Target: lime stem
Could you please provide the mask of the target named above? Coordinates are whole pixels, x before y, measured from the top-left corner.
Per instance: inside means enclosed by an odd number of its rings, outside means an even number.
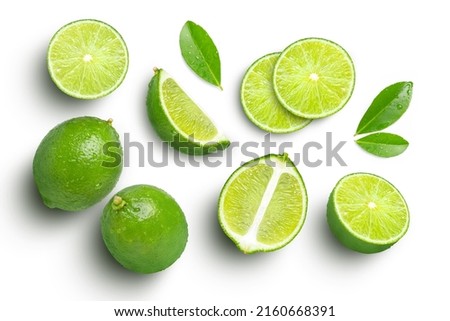
[[[116,195],[115,195],[113,199],[112,206],[112,207],[114,210],[118,210],[122,208],[126,203],[120,196]]]
[[[156,75],[157,71],[158,73],[160,69],[156,67],[154,67],[153,70]]]
[[[111,125],[113,121],[112,117],[111,119],[110,117],[107,121],[108,124]]]

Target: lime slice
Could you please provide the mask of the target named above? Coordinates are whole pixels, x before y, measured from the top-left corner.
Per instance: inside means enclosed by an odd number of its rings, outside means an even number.
[[[327,219],[331,230],[340,241],[349,248],[364,253],[373,253],[386,250],[402,238],[409,226],[409,213],[407,205],[401,194],[391,183],[380,177],[365,173],[355,173],[346,176],[339,181],[330,196],[328,203]]]
[[[107,95],[116,89],[122,82],[127,72],[128,66],[128,52],[125,42],[117,31],[105,23],[97,20],[78,20],[64,26],[56,32],[49,44],[47,60],[50,76],[60,90],[73,97],[83,99],[96,99]]]
[[[260,158],[252,160],[239,168],[232,174],[223,187],[220,197],[218,211],[219,222],[224,232],[236,245],[241,251],[247,254],[257,252],[273,251],[282,248],[294,239],[301,229],[306,218],[307,206],[307,192],[301,176],[295,166],[289,159],[287,155],[275,155],[271,154]]]
[[[298,116],[311,119],[322,118],[333,114],[342,109],[349,99],[353,91],[355,80],[355,72],[351,58],[344,49],[337,44],[328,40],[317,38],[306,38],[293,43],[282,52],[275,66],[274,75],[274,89],[281,104],[289,111]]]
[[[223,149],[229,146],[229,141],[223,134],[219,133],[215,125],[210,119],[181,88],[169,74],[163,70],[155,68],[155,73],[149,85],[149,89],[147,99],[147,108],[149,119],[161,139],[169,143],[175,148],[185,153],[192,154],[204,154]]]
[[[273,89],[273,75],[275,63],[277,62],[280,53],[273,53],[265,56],[254,62],[247,71],[243,79],[241,87],[241,101],[244,111],[249,119],[258,127],[266,131],[274,133],[289,133],[301,129],[311,122],[310,120],[296,116],[286,110],[279,102]]]

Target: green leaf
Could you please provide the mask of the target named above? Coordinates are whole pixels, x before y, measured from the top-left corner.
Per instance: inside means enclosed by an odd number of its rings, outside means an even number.
[[[413,83],[411,82],[398,82],[383,89],[373,101],[361,120],[356,131],[356,134],[370,133],[384,129],[391,125],[395,122],[402,116],[409,106],[412,95]]]
[[[370,134],[355,141],[361,148],[374,155],[381,157],[393,157],[399,155],[404,152],[407,148],[409,144],[405,139],[398,135],[389,133],[377,133],[373,134]]]
[[[192,70],[200,77],[206,81],[222,89],[221,84],[221,65],[218,51],[213,41],[205,30],[200,26],[191,21],[187,21],[180,32],[179,42],[182,55],[185,61]]]

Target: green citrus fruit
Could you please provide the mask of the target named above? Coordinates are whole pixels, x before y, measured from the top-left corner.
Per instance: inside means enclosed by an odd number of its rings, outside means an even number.
[[[155,68],[155,74],[152,78],[149,84],[149,89],[147,99],[147,110],[149,119],[156,131],[163,141],[167,142],[182,152],[190,154],[204,154],[214,152],[218,150],[225,149],[231,143],[223,134],[219,133],[215,125],[210,119],[181,88],[169,74],[163,70]]]
[[[366,173],[355,173],[343,177],[337,184],[329,197],[327,215],[328,223],[332,232],[344,245],[353,250],[365,253],[373,253],[382,251],[387,249],[400,240],[405,234],[409,225],[409,210],[403,197],[393,185],[381,177]]]
[[[241,103],[245,113],[250,120],[257,126],[266,131],[274,133],[288,133],[299,130],[309,124],[312,120],[299,117],[291,113],[281,105],[277,98],[273,88],[273,77],[274,67],[280,54],[278,53],[272,53],[260,58],[251,65],[244,76],[241,86]]]
[[[334,114],[343,108],[350,98],[355,84],[355,72],[352,60],[346,51],[339,45],[329,40],[317,38],[306,38],[293,43],[282,52],[274,68],[274,90],[281,104],[289,111],[298,116],[310,119],[322,118]]]
[[[64,122],[56,126],[44,137],[36,151],[33,162],[33,173],[35,182],[44,203],[51,208],[58,208],[69,211],[78,211],[89,207],[103,199],[113,188],[116,184],[122,171],[122,150],[118,135],[112,125],[111,120],[107,121],[92,117],[79,117]]]
[[[128,53],[126,45],[120,34],[114,28],[103,22],[95,20],[80,20],[69,23],[58,30],[51,40],[48,49],[47,60],[50,76],[59,89],[71,96],[82,99],[93,99],[102,97],[114,91],[123,81],[128,69]]]
[[[219,222],[226,235],[232,240],[241,251],[247,254],[257,252],[264,252],[277,250],[285,246],[294,239],[301,229],[305,221],[307,210],[307,192],[301,176],[297,169],[286,154],[282,155],[275,155],[271,154],[251,161],[243,165],[232,174],[225,184],[220,195],[218,212]]]
[[[123,266],[132,271],[145,274],[157,272],[165,269],[171,265],[180,257],[184,250],[188,239],[188,229],[185,217],[180,207],[172,197],[161,189],[147,185],[135,185],[126,188],[116,194],[105,206],[101,220],[101,228],[103,239],[112,256]]]

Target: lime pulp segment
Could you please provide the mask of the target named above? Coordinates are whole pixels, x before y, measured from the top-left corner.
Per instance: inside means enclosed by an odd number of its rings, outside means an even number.
[[[247,71],[243,79],[241,87],[241,102],[244,110],[248,118],[257,126],[266,131],[274,133],[289,133],[301,129],[311,122],[311,120],[296,116],[285,109],[279,102],[273,88],[273,77],[274,67],[279,57],[280,53],[273,53],[262,57],[253,63]]]
[[[335,113],[344,107],[353,92],[355,80],[355,73],[353,63],[347,52],[337,44],[326,39],[314,38],[306,38],[293,43],[282,52],[275,66],[274,75],[274,86],[275,92],[281,104],[289,111],[298,116],[311,119],[322,118]]]
[[[219,204],[219,221],[224,231],[236,244],[239,249],[245,253],[261,252],[276,250],[288,244],[298,233],[303,225],[306,216],[307,204],[307,198],[306,189],[299,173],[295,167],[285,155],[267,155],[267,156],[251,161],[235,171],[226,183],[221,194]]]
[[[150,82],[147,97],[147,111],[149,119],[155,130],[163,141],[167,142],[173,147],[184,153],[196,155],[202,155],[215,152],[227,148],[230,144],[229,140],[220,132],[211,120],[184,91],[170,75],[162,69],[154,68],[155,73]]]
[[[169,118],[173,121],[173,125],[182,133],[187,137],[194,137],[194,139],[207,142],[215,139],[218,134],[217,128],[208,117],[179,86],[172,78],[168,78],[166,72],[162,71],[161,78],[162,102],[168,114]]]
[[[122,82],[127,72],[128,66],[128,53],[126,45],[120,34],[114,28],[103,22],[95,20],[78,20],[64,26],[54,35],[49,44],[47,59],[50,76],[60,90],[71,96],[83,99],[93,99],[105,96],[115,90]]]

